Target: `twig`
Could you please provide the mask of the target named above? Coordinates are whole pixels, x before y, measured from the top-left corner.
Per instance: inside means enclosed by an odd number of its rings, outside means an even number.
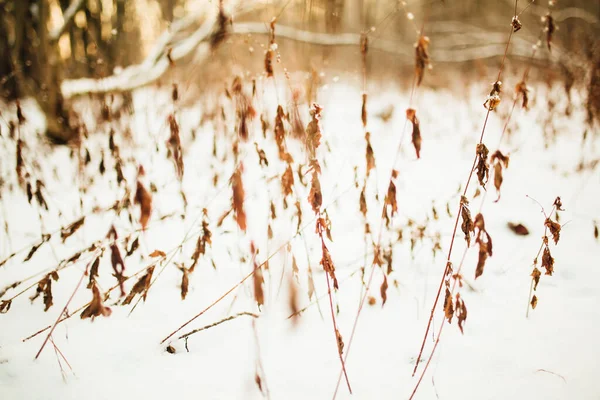
[[[67,313],[67,309],[69,305],[73,299],[81,284],[85,276],[88,275],[88,270],[90,265],[89,263],[84,272],[81,276],[73,292],[69,298],[51,329],[36,355],[35,358],[37,360],[46,344],[51,337],[54,330],[60,321],[61,317]]]
[[[63,24],[55,29],[50,33],[49,38],[51,43],[58,41],[62,35],[70,26],[73,19],[76,14],[85,4],[85,0],[73,0],[69,6],[63,14]]]
[[[230,321],[239,317],[244,316],[249,316],[255,318],[259,318],[259,315],[254,313],[248,312],[241,312],[234,315],[224,318],[223,319],[213,323],[186,333],[178,337],[178,339],[188,339],[188,337],[194,334],[205,330],[219,325],[225,322]],[[187,346],[187,341],[186,344]]]

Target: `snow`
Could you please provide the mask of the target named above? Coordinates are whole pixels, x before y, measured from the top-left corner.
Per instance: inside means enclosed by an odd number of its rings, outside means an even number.
[[[150,227],[140,235],[140,251],[126,259],[126,275],[134,274],[152,262],[149,253],[158,248],[187,266],[199,232],[203,208],[207,208],[214,242],[190,278],[190,292],[183,302],[180,296],[181,271],[172,263],[158,264],[147,300],[136,307],[115,305],[118,291],[106,302],[113,310],[111,317],[82,320],[76,315],[57,326],[52,339],[71,365],[62,375],[52,343],[48,343],[38,360],[33,360],[47,333],[23,342],[24,338],[56,321],[91,258],[87,256],[60,271],[60,280],[53,283],[54,305],[45,313],[41,299],[28,301],[36,286],[14,300],[10,312],[0,315],[0,394],[2,399],[88,399],[161,398],[262,399],[254,379],[258,371],[271,399],[331,398],[340,370],[318,240],[307,199],[308,189],[296,182],[295,189],[303,208],[302,235],[296,235],[295,194],[287,211],[282,208],[278,177],[283,171],[270,130],[264,140],[257,118],[252,125],[251,140],[240,145],[248,220],[248,234],[239,231],[230,215],[219,228],[216,221],[232,204],[228,180],[236,165],[231,156],[231,137],[235,125],[231,108],[226,123],[210,121],[197,129],[195,141],[190,132],[217,104],[231,104],[222,95],[177,111],[184,150],[185,175],[182,183],[189,205],[184,211],[172,162],[166,158],[167,115],[174,108],[168,94],[152,88],[135,91],[131,143],[125,140],[122,123],[111,122],[124,160],[128,160],[125,175],[134,191],[137,163],[145,166],[144,183],[158,186]],[[598,135],[582,140],[584,114],[580,96],[574,92],[572,116],[563,116],[566,101],[561,89],[536,85],[531,111],[516,110],[500,149],[511,154],[499,203],[491,181],[482,209],[495,249],[482,277],[473,280],[478,250],[467,252],[463,272],[467,285],[460,291],[469,311],[463,335],[454,321],[445,327],[436,353],[415,399],[508,399],[593,399],[599,397],[600,271],[597,264],[600,242],[593,237],[593,220],[600,221],[600,180],[597,168],[575,173],[578,163],[598,158]],[[382,245],[394,239],[394,258],[387,303],[382,308],[379,289],[384,275],[377,269],[370,292],[378,303],[362,310],[346,366],[354,394],[350,396],[342,379],[337,399],[409,398],[417,379],[411,375],[443,269],[459,199],[457,188],[466,181],[485,114],[482,103],[488,88],[475,84],[461,97],[447,90],[420,89],[414,103],[424,139],[421,160],[415,157],[408,128],[402,136],[408,95],[397,87],[375,85],[369,89],[369,128],[377,165],[367,185],[370,224],[376,241],[380,226],[381,202],[385,193],[399,140],[403,144],[396,166],[399,210],[392,227],[403,228],[404,238],[397,243],[395,233],[382,233]],[[116,184],[108,144],[109,124],[92,125],[93,111],[81,103],[91,136],[85,141],[93,161],[80,175],[66,148],[49,149],[36,132],[37,113],[27,104],[28,125],[22,129],[26,162],[39,161],[51,212],[42,211],[45,232],[52,232],[80,217],[78,183],[95,177],[82,205],[87,218],[83,228],[63,244],[58,234],[25,263],[26,250],[0,268],[0,289],[20,279],[30,286],[72,254],[103,238],[113,223],[122,238],[140,226],[110,212],[89,214],[93,206],[108,207],[125,194]],[[363,185],[366,142],[360,120],[361,94],[352,78],[343,77],[319,90],[319,102],[324,108],[322,126],[324,137],[318,155],[322,168],[323,203],[333,224],[333,241],[328,243],[341,287],[334,296],[339,308],[337,322],[347,348],[362,291],[359,268],[366,262],[369,276],[373,247],[365,248],[363,220],[358,207],[360,189],[354,186],[354,166]],[[28,204],[22,189],[2,192],[2,211],[11,232],[0,237],[0,259],[37,241],[41,231],[37,208]],[[555,261],[555,275],[540,277],[537,308],[526,316],[532,264],[544,231],[544,215],[528,195],[540,202],[548,213],[556,196],[561,196],[565,209],[560,215],[563,226],[560,243],[550,245]],[[250,240],[258,246],[257,262],[273,254],[265,274],[266,305],[259,311],[254,300],[251,278],[164,344],[160,340],[223,295],[251,271]],[[320,301],[306,309],[295,325],[287,317],[293,254],[299,266],[299,307],[308,306],[307,264],[309,259]],[[287,85],[274,94],[272,83],[259,84],[257,112],[265,112],[272,126],[278,99],[286,99]],[[506,93],[499,111],[491,114],[484,142],[495,152],[510,101]],[[433,256],[431,239],[419,240],[411,252],[408,219],[427,226],[428,235],[440,234],[442,251]],[[14,181],[14,142],[8,140],[3,119],[2,177],[9,183]],[[243,311],[261,314],[258,319],[243,316],[191,336],[186,344],[176,336]],[[101,262],[99,284],[103,292],[115,284],[107,250]],[[68,308],[71,313],[91,300],[91,292],[82,285]],[[273,239],[267,240],[270,200],[278,207]],[[505,226],[509,221],[522,223],[530,229],[530,236],[516,236]],[[458,231],[452,261],[457,267],[466,245]],[[296,163],[306,163],[300,144],[287,139]],[[468,191],[473,215],[480,209],[483,194],[474,199],[475,180]],[[558,136],[545,141],[543,121],[550,116]],[[270,167],[260,168],[254,141],[267,153]],[[394,116],[388,123],[375,116],[393,103]],[[101,150],[106,154],[106,175],[97,173]],[[436,336],[443,316],[437,309],[432,331]],[[559,99],[555,110],[546,111],[548,97]],[[430,333],[424,356],[428,356],[434,343]],[[3,299],[15,296],[22,287],[7,292]],[[431,206],[437,209],[439,220],[431,219]],[[164,351],[169,343],[177,350],[175,355]],[[218,158],[211,157],[215,135]],[[216,171],[220,176],[215,188],[211,182]],[[129,291],[137,279],[126,282]],[[453,218],[445,212],[448,201]]]

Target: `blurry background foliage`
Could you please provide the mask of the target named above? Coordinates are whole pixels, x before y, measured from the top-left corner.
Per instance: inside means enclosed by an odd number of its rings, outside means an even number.
[[[47,117],[49,137],[61,143],[75,136],[68,105],[59,91],[62,79],[97,78],[109,76],[119,69],[142,61],[158,38],[176,20],[197,15],[197,23],[187,31],[190,35],[219,5],[219,0],[0,0],[0,95],[7,102],[21,97],[35,96]],[[336,34],[369,32],[370,43],[385,43],[392,51],[370,50],[368,60],[369,79],[409,80],[414,63],[414,46],[423,18],[427,18],[426,33],[431,39],[431,56],[434,67],[424,84],[435,87],[445,87],[489,79],[487,68],[497,69],[504,50],[508,25],[514,9],[514,0],[408,0],[285,0],[281,1],[225,0],[224,7],[232,22],[249,21],[263,23],[266,27],[275,15],[278,25],[316,32]],[[550,81],[564,80],[565,85],[586,87],[588,91],[598,91],[599,72],[600,0],[556,0],[551,13],[560,31],[555,34],[552,53],[544,49],[532,61],[539,67],[533,75]],[[251,77],[259,76],[264,71],[264,52],[268,43],[268,35],[232,35],[212,52],[212,56],[200,67],[192,54],[169,72],[169,77],[186,86],[205,88],[210,84],[229,80],[232,72],[241,71]],[[326,47],[282,38],[277,38],[282,66],[289,71],[320,72],[327,69],[358,74],[361,68],[359,46]],[[548,12],[548,1],[535,1],[520,16],[523,26],[511,44],[508,71],[515,72],[511,64],[521,67],[531,54],[531,46],[537,42],[542,24],[541,18]],[[525,8],[529,2],[519,1],[519,9]],[[184,40],[186,36],[179,35],[177,40]]]

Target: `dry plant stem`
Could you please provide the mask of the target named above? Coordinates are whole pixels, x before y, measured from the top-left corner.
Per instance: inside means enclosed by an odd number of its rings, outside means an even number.
[[[337,325],[334,309],[330,278],[328,272],[325,272],[328,290],[328,294],[331,314],[334,331],[334,336],[337,342],[338,338],[337,337],[339,331]],[[352,391],[346,369],[344,357],[343,356],[341,350],[338,353],[342,368],[343,373],[348,387],[349,393],[352,394]],[[321,232],[320,235],[321,242],[323,247],[325,247],[324,240]]]
[[[461,204],[459,204],[452,235],[451,241],[446,260],[446,263],[432,309],[431,310],[430,316],[418,356],[416,360],[415,367],[412,375],[415,375],[422,355],[433,318],[434,313],[440,298],[444,283],[445,278],[447,274],[451,257],[457,229],[460,216]],[[505,62],[513,32],[513,28],[511,26],[504,54],[498,75],[496,80],[499,81],[504,68]],[[473,175],[477,161],[477,154],[474,158],[472,166],[463,193],[465,197]],[[487,109],[486,115],[478,144],[482,144],[485,132],[491,110]],[[418,382],[413,395],[422,379],[423,374]],[[426,367],[422,374],[426,371],[427,367]],[[439,338],[438,336],[436,343]],[[443,327],[444,322],[442,322]]]
[[[242,316],[249,316],[255,318],[260,317],[257,314],[249,312],[241,312],[236,314],[222,319],[218,321],[211,324],[205,326],[201,328],[195,329],[178,337],[178,339],[186,339],[192,335],[199,332],[215,327],[221,324],[235,319]]]
[[[61,317],[67,313],[67,309],[68,307],[82,283],[84,278],[88,273],[89,263],[85,270],[82,274],[73,292],[66,303],[54,324],[52,325],[51,329],[41,346],[34,359],[38,359],[45,346],[50,339],[54,330],[59,323],[61,319]]]

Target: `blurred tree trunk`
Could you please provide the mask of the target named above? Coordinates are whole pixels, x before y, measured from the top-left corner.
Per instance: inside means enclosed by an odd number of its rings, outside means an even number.
[[[0,59],[0,97],[2,97],[9,101],[15,100],[19,95],[19,91],[15,75],[14,65],[13,65],[10,46],[9,42],[6,16],[5,5],[0,2],[0,54],[3,55]]]
[[[61,65],[61,61],[57,45],[51,43],[49,35],[48,24],[50,16],[50,0],[38,0],[39,23],[37,27],[38,40],[37,47],[37,53],[39,57],[39,70],[40,90],[35,92],[35,96],[45,114],[47,123],[47,129],[46,134],[55,141],[60,142],[67,142],[75,136],[75,131],[69,124],[68,112],[65,107],[64,100],[60,88],[61,78],[60,73]]]

